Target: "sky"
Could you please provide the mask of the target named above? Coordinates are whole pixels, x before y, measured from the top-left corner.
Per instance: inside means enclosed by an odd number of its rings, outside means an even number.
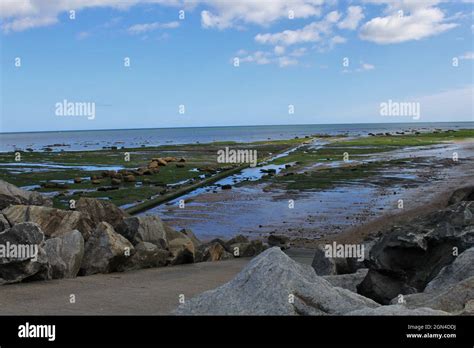
[[[0,132],[248,125],[474,121],[474,70],[474,5],[473,1],[403,0],[195,0],[2,0],[0,4],[1,98]],[[420,114],[381,113],[381,104],[390,102],[394,105],[418,105]]]

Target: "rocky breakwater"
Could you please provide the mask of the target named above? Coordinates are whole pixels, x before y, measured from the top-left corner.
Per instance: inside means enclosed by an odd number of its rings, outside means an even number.
[[[259,241],[251,241],[242,235],[227,241],[217,239],[206,243],[201,242],[190,230],[175,231],[157,216],[131,216],[111,203],[103,200],[82,197],[75,203],[75,209],[67,210],[52,208],[51,201],[36,193],[26,192],[0,179],[0,205],[2,209],[0,213],[0,284],[34,280],[45,280],[89,275],[99,273],[119,272],[147,268],[198,262],[227,260],[236,257],[248,257],[256,255],[267,247]]]

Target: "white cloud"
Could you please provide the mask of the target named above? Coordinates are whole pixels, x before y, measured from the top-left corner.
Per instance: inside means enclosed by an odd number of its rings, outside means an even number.
[[[281,57],[279,58],[278,59],[278,63],[280,67],[284,67],[293,66],[298,64],[298,61],[295,59],[294,59],[287,57]]]
[[[307,18],[320,15],[321,11],[321,6],[325,0],[273,0],[269,1],[259,0],[242,0],[238,1],[214,0],[203,0],[203,2],[212,8],[201,11],[201,22],[203,27],[223,29],[233,27],[238,27],[244,24],[253,24],[266,26],[280,19],[288,19],[291,12],[295,18]]]
[[[465,60],[473,60],[474,58],[474,52],[472,51],[468,52],[467,52],[463,55],[459,57],[460,59]]]
[[[384,17],[375,17],[362,26],[359,35],[361,39],[374,42],[380,44],[389,44],[421,39],[439,34],[458,26],[454,23],[447,23],[443,12],[438,8],[430,6],[439,2],[434,0],[420,1],[405,0],[398,2],[384,0],[380,1],[376,0],[369,0],[373,3],[388,3],[387,11],[391,13]]]
[[[159,29],[173,29],[179,27],[180,23],[176,21],[172,21],[174,22],[163,23],[157,22],[150,23],[136,24],[130,27],[129,27],[127,31],[131,34],[141,34],[146,32],[153,31]]]
[[[370,70],[376,69],[375,68],[375,66],[371,64],[367,63],[361,63],[361,70],[365,71]]]
[[[275,46],[274,49],[274,53],[277,55],[283,55],[285,52],[285,47],[283,46]]]
[[[355,30],[359,24],[359,23],[364,17],[363,10],[362,12],[362,7],[358,6],[349,6],[348,8],[346,17],[340,22],[339,21],[338,26],[340,29],[344,29]]]

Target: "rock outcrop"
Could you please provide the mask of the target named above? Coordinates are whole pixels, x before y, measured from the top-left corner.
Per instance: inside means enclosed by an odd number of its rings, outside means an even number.
[[[88,238],[93,228],[93,224],[89,218],[89,217],[77,211],[72,211],[40,206],[24,205],[12,205],[2,211],[9,222],[13,225],[24,222],[33,222],[38,224],[46,237],[57,237],[74,230],[79,230],[85,239]]]
[[[119,269],[120,265],[126,263],[127,259],[134,253],[134,247],[125,237],[115,232],[112,226],[105,222],[100,222],[92,233],[85,245],[85,250],[83,260],[80,271],[81,275],[89,275],[97,273],[108,273],[116,271]]]
[[[21,189],[14,185],[0,179],[0,210],[5,208],[11,205],[35,205],[52,207],[52,202],[50,199],[43,197],[40,193],[28,191]]]
[[[33,279],[35,276],[39,279],[51,279],[51,272],[44,249],[44,235],[39,226],[34,223],[28,222],[26,223],[20,223],[0,233],[0,284],[22,282],[20,281]]]
[[[48,239],[45,243],[45,249],[48,261],[52,269],[52,275],[53,279],[66,278],[72,278],[78,275],[84,254],[84,240],[80,231],[74,230],[57,237]]]
[[[165,225],[158,216],[140,216],[138,217],[129,217],[124,219],[117,227],[117,232],[129,240],[134,245],[135,245],[141,242],[148,242],[159,246],[165,250],[168,246],[168,241],[167,239]]]
[[[462,252],[467,249],[474,246],[474,201],[462,201],[446,208],[416,219],[407,223],[394,227],[379,240],[374,245],[371,250],[369,259],[366,263],[370,270],[366,278],[358,287],[358,292],[363,295],[374,299],[383,304],[388,304],[391,298],[399,294],[409,294],[423,291],[429,282],[438,275],[442,268],[450,264],[455,260],[454,251]]]
[[[82,197],[76,202],[75,210],[80,212],[88,216],[91,220],[95,226],[101,222],[106,222],[110,224],[115,228],[120,224],[121,224],[123,219],[129,217],[129,215],[121,209],[116,206],[108,201],[91,198]]]
[[[177,308],[175,313],[181,315],[315,315],[342,314],[359,309],[379,307],[377,303],[345,289],[334,287],[321,277],[317,276],[313,269],[309,266],[300,264],[294,261],[282,252],[280,248],[275,247],[267,250],[253,259],[249,263],[233,280],[214,290],[208,291],[189,300]]]

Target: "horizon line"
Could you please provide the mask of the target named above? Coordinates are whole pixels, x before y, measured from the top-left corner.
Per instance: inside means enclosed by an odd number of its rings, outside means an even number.
[[[173,129],[184,129],[207,128],[226,128],[249,127],[262,127],[285,126],[317,126],[340,125],[351,125],[390,124],[418,124],[461,123],[474,123],[474,120],[470,121],[430,121],[418,122],[414,121],[400,122],[369,122],[347,123],[317,123],[313,124],[309,123],[293,124],[271,124],[237,125],[204,126],[170,127],[149,127],[127,128],[110,128],[88,129],[76,129],[54,130],[41,130],[19,131],[5,131],[7,132],[0,131],[0,134],[9,134],[32,133],[44,133],[67,132],[77,132],[116,131],[139,130]]]

